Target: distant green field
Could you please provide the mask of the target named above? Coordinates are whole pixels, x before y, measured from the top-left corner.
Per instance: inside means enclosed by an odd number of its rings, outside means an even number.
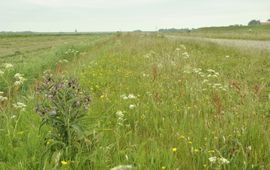
[[[127,165],[135,170],[166,170],[179,169],[192,170],[203,169],[207,170],[214,169],[270,169],[270,68],[270,52],[238,47],[230,47],[218,45],[214,43],[192,40],[171,39],[154,33],[118,33],[110,35],[51,36],[9,37],[0,39],[0,68],[2,72],[0,76],[0,125],[0,169],[40,169],[45,170],[58,169],[67,170],[90,169],[101,170],[110,169],[119,165]],[[37,95],[37,86],[41,83],[44,71],[50,69],[52,74],[60,78],[69,77],[77,79],[81,88],[90,94],[91,101],[85,117],[77,120],[70,125],[70,119],[61,119],[64,115],[58,115],[57,109],[67,110],[67,116],[71,114],[69,110],[79,105],[81,101],[74,106],[67,102],[60,104],[56,103],[56,112],[47,111],[45,115],[55,121],[49,122],[60,129],[73,129],[70,134],[65,134],[70,137],[65,142],[61,137],[62,133],[45,123],[40,130],[42,117],[35,112],[37,103],[40,99]],[[212,30],[206,29],[199,30],[193,35],[200,36],[204,30],[217,39],[221,28]],[[61,89],[68,80],[53,86],[49,86],[49,90]],[[26,79],[18,86],[13,85],[19,77]],[[60,101],[66,101],[65,97],[56,99]],[[68,83],[71,92],[74,85]],[[245,30],[239,28],[234,34]]]
[[[245,39],[264,40],[270,40],[270,25],[258,25],[256,26],[238,26],[218,27],[209,27],[201,28],[193,30],[189,33],[177,33],[181,35],[192,36],[204,37],[213,38],[217,38],[236,39]]]

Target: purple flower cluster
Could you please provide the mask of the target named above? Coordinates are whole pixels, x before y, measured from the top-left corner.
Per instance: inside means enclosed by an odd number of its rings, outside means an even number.
[[[55,78],[51,74],[47,73],[43,78],[41,85],[36,89],[37,95],[37,100],[38,104],[36,106],[36,112],[41,116],[67,116],[74,119],[83,115],[87,110],[91,101],[90,96],[86,94],[86,92],[81,89],[78,83],[75,79]]]

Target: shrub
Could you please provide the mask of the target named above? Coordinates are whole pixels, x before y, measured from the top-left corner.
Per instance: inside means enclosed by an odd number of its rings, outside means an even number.
[[[251,20],[248,24],[249,26],[256,25],[260,25],[262,23],[258,20]]]

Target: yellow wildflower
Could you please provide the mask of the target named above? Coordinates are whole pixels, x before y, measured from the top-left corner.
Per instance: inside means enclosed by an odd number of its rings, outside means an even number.
[[[200,151],[198,149],[194,149],[195,154],[196,153]]]
[[[167,168],[164,166],[162,166],[162,170],[165,170]]]
[[[67,161],[63,160],[61,162],[62,165],[67,165],[69,163]]]
[[[175,147],[171,149],[173,150],[171,151],[176,152],[177,150],[177,148]]]
[[[181,139],[186,139],[186,137],[182,135],[178,138]]]
[[[53,139],[49,139],[47,142],[47,145],[50,145],[53,141]]]

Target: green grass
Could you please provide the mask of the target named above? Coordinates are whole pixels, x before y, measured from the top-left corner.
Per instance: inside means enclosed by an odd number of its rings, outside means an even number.
[[[201,28],[193,30],[189,33],[176,33],[178,34],[186,36],[204,37],[211,38],[216,38],[235,39],[239,39],[258,40],[270,40],[270,25],[259,25],[255,26],[238,26],[218,27],[209,27]]]
[[[227,169],[270,169],[269,122],[270,110],[269,54],[266,50],[258,52],[220,46],[213,43],[187,40],[173,40],[154,35],[133,33],[131,34],[121,34],[106,38],[91,45],[83,45],[83,51],[77,58],[63,66],[61,74],[76,76],[83,88],[90,92],[92,100],[87,117],[81,123],[91,135],[91,152],[80,150],[76,158],[67,165],[60,167],[60,169],[108,169],[121,164],[131,165],[136,169]],[[48,129],[39,130],[40,118],[33,110],[35,103],[34,91],[28,90],[28,92],[16,98],[27,104],[26,110],[22,112],[17,111],[10,107],[1,108],[0,132],[0,169],[36,169],[40,164],[41,155],[45,148],[44,136]],[[225,158],[231,163],[223,164],[218,161],[214,163],[209,162],[210,157]],[[48,61],[54,62],[60,59],[54,59],[56,53],[47,53]],[[137,98],[127,99],[122,99],[132,93]],[[26,78],[32,75],[24,73]],[[56,163],[48,163],[48,167]],[[119,110],[124,114],[119,116]],[[16,118],[10,117],[16,113]],[[32,64],[36,60],[29,60]],[[14,59],[12,63],[18,62]],[[29,63],[24,67],[32,65]]]

